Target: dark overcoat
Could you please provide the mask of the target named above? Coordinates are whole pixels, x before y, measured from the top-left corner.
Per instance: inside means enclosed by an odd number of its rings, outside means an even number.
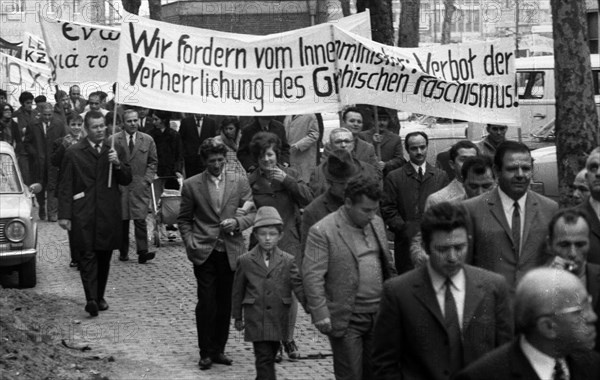
[[[289,319],[289,311],[292,301],[292,290],[296,293],[298,299],[303,299],[302,283],[293,255],[276,248],[273,253],[267,268],[258,246],[239,258],[233,284],[232,299],[232,319],[242,319],[242,309],[245,326],[244,336],[246,341],[284,341],[288,335]]]
[[[125,159],[125,153],[119,146],[115,146],[121,165],[118,170],[113,167],[111,188],[108,187],[109,165],[108,155],[110,148],[107,140],[103,142],[101,153],[97,152],[86,138],[68,148],[63,159],[58,195],[59,205],[58,218],[71,220],[71,226],[73,247],[80,251],[94,251],[118,249],[121,243],[121,196],[119,185],[126,186],[132,181],[131,170]]]

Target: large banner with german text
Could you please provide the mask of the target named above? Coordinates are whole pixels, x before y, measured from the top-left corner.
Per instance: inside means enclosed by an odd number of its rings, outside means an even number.
[[[514,85],[515,75],[514,39],[509,39],[412,49],[403,49],[380,44],[332,24],[322,24],[300,30],[264,36],[243,36],[165,23],[139,18],[134,22],[122,23],[119,53],[118,80],[120,87],[119,102],[172,111],[232,115],[267,115],[300,114],[340,110],[346,105],[358,103],[369,104],[429,115],[485,123],[516,124],[518,116]]]

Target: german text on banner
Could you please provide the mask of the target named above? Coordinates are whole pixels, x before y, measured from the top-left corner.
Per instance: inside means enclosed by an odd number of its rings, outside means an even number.
[[[364,103],[389,107],[411,112],[479,122],[516,123],[514,88],[514,43],[511,39],[437,47],[430,49],[403,49],[382,45],[331,24],[322,24],[300,30],[264,36],[241,36],[142,19],[122,25],[119,55],[118,81],[122,87],[119,101],[123,103],[173,111],[231,115],[267,115],[298,114],[340,110],[346,104]]]
[[[0,53],[0,88],[6,90],[9,103],[15,105],[19,104],[18,99],[20,94],[25,91],[31,92],[35,96],[44,95],[49,99],[53,99],[54,90],[54,85],[51,81],[51,75],[50,70],[47,66],[27,62],[4,53]]]
[[[117,28],[86,24],[61,20],[49,20],[40,16],[40,21],[48,55],[49,64],[53,72],[54,80],[60,83],[86,81],[95,81],[112,82],[116,81],[118,49],[119,29]]]

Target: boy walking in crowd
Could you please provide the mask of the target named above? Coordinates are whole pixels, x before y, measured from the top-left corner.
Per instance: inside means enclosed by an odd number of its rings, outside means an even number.
[[[232,299],[232,317],[235,321],[235,327],[238,331],[245,330],[244,337],[246,341],[253,342],[257,380],[276,380],[275,367],[275,358],[281,341],[285,340],[289,326],[289,312],[292,301],[292,290],[299,300],[303,299],[301,279],[293,256],[277,247],[283,231],[283,221],[274,207],[264,206],[257,211],[253,232],[258,243],[252,250],[239,258],[233,284]]]

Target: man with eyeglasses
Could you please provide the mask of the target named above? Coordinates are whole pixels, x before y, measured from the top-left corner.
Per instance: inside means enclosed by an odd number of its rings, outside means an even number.
[[[581,279],[593,300],[593,308],[597,315],[600,311],[600,302],[597,300],[600,295],[600,265],[589,263],[587,262],[590,246],[590,232],[589,223],[585,214],[581,210],[565,209],[556,213],[550,222],[548,229],[547,247],[548,253],[551,257],[550,266],[555,268],[564,269],[572,273]],[[595,349],[600,352],[600,334],[597,336]],[[596,328],[600,333],[600,325],[597,321]]]
[[[600,355],[592,350],[595,345],[597,316],[592,309],[591,298],[579,278],[565,270],[552,268],[537,268],[527,273],[516,288],[515,311],[517,338],[489,353],[459,373],[454,380],[508,380],[513,379],[588,380],[600,378]]]
[[[506,141],[507,126],[494,124],[487,124],[486,128],[487,134],[482,140],[476,143],[482,155],[486,155],[493,158],[496,152],[497,147],[503,142]]]
[[[355,140],[351,132],[345,128],[338,128],[331,131],[329,145],[331,151],[318,167],[314,169],[310,177],[309,186],[312,191],[315,198],[326,192],[327,188],[326,163],[331,152],[341,149],[345,150],[351,154],[350,158],[353,162],[355,166],[359,168],[357,171],[358,175],[362,174],[364,176],[376,178],[380,180],[382,179],[382,172],[380,171],[374,166],[358,159],[353,153],[355,145]]]
[[[384,288],[374,332],[373,355],[375,379],[413,379],[446,380],[470,363],[512,339],[513,333],[508,284],[502,276],[485,270],[464,264],[468,250],[468,219],[465,209],[460,205],[444,202],[433,206],[425,212],[421,225],[423,247],[429,256],[428,264],[385,282]]]
[[[585,213],[589,222],[591,232],[590,237],[590,246],[588,262],[596,264],[600,264],[600,169],[600,149],[596,148],[591,153],[587,159],[585,167],[587,171],[586,178],[588,187],[591,195],[583,202],[575,208]]]

